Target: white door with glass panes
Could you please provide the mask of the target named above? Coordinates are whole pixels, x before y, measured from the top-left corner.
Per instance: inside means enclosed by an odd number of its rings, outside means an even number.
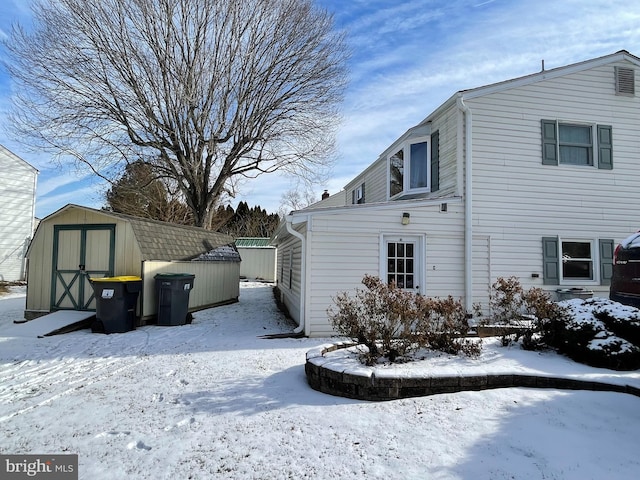
[[[400,288],[417,293],[424,291],[423,272],[423,265],[424,239],[418,236],[384,236],[382,241],[383,257],[381,268],[382,273],[381,279],[389,284],[393,283]]]

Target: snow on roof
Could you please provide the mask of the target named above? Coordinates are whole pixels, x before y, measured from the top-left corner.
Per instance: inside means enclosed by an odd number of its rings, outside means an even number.
[[[232,262],[240,262],[241,260],[240,255],[234,246],[230,245],[225,245],[216,248],[200,255],[191,261],[209,261]]]
[[[636,248],[640,247],[640,232],[636,232],[625,239],[621,242],[622,247],[626,249],[627,248]]]

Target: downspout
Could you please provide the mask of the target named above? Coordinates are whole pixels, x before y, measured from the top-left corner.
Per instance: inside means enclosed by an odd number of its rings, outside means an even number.
[[[472,312],[473,306],[473,237],[472,214],[472,129],[472,113],[468,106],[464,104],[462,95],[457,98],[457,105],[464,114],[465,118],[465,149],[464,156],[465,178],[464,190],[465,204],[464,227],[464,247],[465,269],[464,281],[465,293],[465,307],[468,312]]]
[[[301,241],[301,250],[300,293],[299,317],[300,321],[299,326],[294,329],[294,333],[300,333],[304,331],[305,327],[305,297],[306,275],[306,240],[305,236],[295,230],[292,226],[292,218],[290,215],[285,218],[286,231]]]

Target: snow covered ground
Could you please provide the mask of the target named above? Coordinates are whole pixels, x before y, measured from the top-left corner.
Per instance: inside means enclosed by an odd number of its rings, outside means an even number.
[[[8,337],[2,335],[24,311],[24,291],[0,298],[0,452],[7,454],[78,453],[81,479],[440,479],[636,479],[639,474],[640,399],[630,395],[601,392],[513,389],[467,392],[379,403],[372,403],[324,395],[307,387],[304,371],[305,353],[330,339],[260,339],[260,335],[288,331],[292,328],[276,309],[269,285],[243,282],[239,303],[195,313],[194,324],[176,327],[147,326],[125,334],[98,335],[86,330],[48,338]],[[533,353],[489,343],[480,359],[433,359],[443,370],[474,365],[487,371],[534,371],[640,384],[640,372],[616,372],[586,367],[550,353]]]

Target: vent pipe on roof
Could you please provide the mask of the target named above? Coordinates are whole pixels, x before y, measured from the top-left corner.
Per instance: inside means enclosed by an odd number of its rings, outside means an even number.
[[[329,194],[328,190],[324,190],[324,191],[321,196],[321,199],[324,200],[328,198],[329,198],[330,194]]]
[[[542,65],[541,70],[543,73],[545,70],[545,63],[544,59],[542,59],[541,64]]]

